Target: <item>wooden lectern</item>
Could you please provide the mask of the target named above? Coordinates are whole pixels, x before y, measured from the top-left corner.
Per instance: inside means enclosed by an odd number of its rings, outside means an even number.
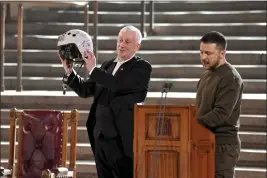
[[[214,178],[215,168],[215,135],[197,122],[196,117],[197,110],[196,106],[182,106],[166,105],[165,112],[160,111],[160,105],[135,105],[134,112],[134,122],[135,126],[134,131],[134,178]]]

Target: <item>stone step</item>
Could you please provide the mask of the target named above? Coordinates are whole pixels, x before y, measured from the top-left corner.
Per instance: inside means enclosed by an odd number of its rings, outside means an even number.
[[[171,79],[167,78],[151,78],[150,82],[149,91],[153,92],[157,92],[161,91],[162,87],[166,81],[174,83],[173,84],[172,92],[196,92],[196,87],[199,80],[199,78],[179,78],[175,79],[175,78]],[[22,77],[23,90],[42,90],[53,91],[62,90],[62,77]],[[265,94],[266,92],[266,80],[264,79],[256,80],[258,79],[244,79],[245,89],[244,88],[244,93],[260,93]],[[17,77],[13,76],[15,77],[5,77],[5,89],[8,90],[14,90],[16,89],[17,81]]]
[[[148,61],[152,64],[200,64],[199,55],[199,50],[162,50],[158,51],[150,50],[151,51],[143,50],[137,51],[137,55]],[[234,65],[266,65],[266,51],[235,51],[227,50],[227,56],[226,54],[227,61]],[[57,50],[45,50],[23,49],[22,52],[23,63],[40,63],[59,64],[61,63],[57,55]],[[108,60],[116,58],[116,51],[108,50],[98,50],[98,63],[100,64]],[[7,49],[5,51],[5,61],[9,63],[17,63],[17,50]]]
[[[76,109],[81,110],[88,110],[92,102],[92,98],[86,98],[86,99],[78,97],[77,94],[71,91],[67,91],[66,95],[63,95],[62,91],[27,91],[17,92],[13,90],[7,90],[1,93],[1,108],[6,109],[14,107],[22,109],[60,109],[64,108],[66,110]],[[242,103],[241,114],[250,114],[266,115],[266,94],[243,94],[242,99]],[[182,105],[195,104],[195,93],[183,92],[169,92],[167,95],[166,103],[172,105]],[[161,92],[148,92],[145,104],[160,104]],[[250,104],[253,103],[253,105]]]
[[[202,65],[191,65],[181,64],[173,65],[152,65],[152,78],[199,78],[203,74],[204,70]],[[51,64],[29,63],[22,63],[22,75],[26,77],[33,77],[31,76],[40,77],[62,77],[64,72],[62,64]],[[232,65],[238,70],[240,74],[243,79],[266,79],[266,65]],[[4,63],[5,71],[5,76],[17,76],[17,63]],[[86,69],[80,69],[80,71],[84,71]],[[78,71],[78,67],[76,67],[75,70]]]
[[[212,10],[206,11],[185,11],[183,10],[179,11],[176,10],[172,11],[159,12],[159,11],[154,12],[155,23],[184,23],[188,22],[195,23],[217,23],[219,18],[221,23],[245,23],[266,22],[266,10],[252,10],[254,11],[246,10],[234,11],[224,10],[216,11]],[[24,18],[25,22],[73,22],[84,23],[84,10],[69,10],[47,11],[38,11],[38,15],[36,15],[36,11],[29,11],[24,11]],[[114,12],[106,11],[98,11],[98,23],[140,23],[141,12],[119,11],[112,11]],[[93,11],[89,11],[89,21],[93,22]],[[146,12],[146,22],[149,23],[149,12]],[[47,18],[41,18],[45,16]]]
[[[242,142],[242,147],[247,148],[264,149],[266,150],[266,146],[267,146],[266,144],[251,142],[252,143],[248,142]],[[264,132],[266,132],[265,130]]]
[[[141,49],[144,50],[178,50],[176,49],[183,50],[199,50],[199,41],[201,38],[201,36],[148,36],[142,41],[142,45]],[[233,36],[231,37],[226,37],[228,44],[227,49],[232,50],[266,50],[266,37],[241,37]],[[58,36],[33,35],[23,35],[23,49],[58,49],[56,48]],[[98,39],[98,45],[99,49],[104,50],[115,50],[116,46],[117,36],[100,36],[96,39]],[[17,36],[6,36],[6,49],[17,49]]]
[[[266,149],[257,150],[255,149],[241,149],[240,158],[239,156],[238,165],[241,166],[247,166],[262,167],[266,167]]]
[[[244,145],[245,146],[247,146],[247,143],[251,143],[255,144],[256,149],[257,147],[261,147],[257,145],[262,145],[266,146],[266,134],[265,130],[261,132],[245,131],[240,131],[239,134],[240,139]],[[77,143],[86,143],[89,141],[88,138],[88,134],[85,126],[79,126],[81,127],[77,127],[77,135],[78,135],[77,139]],[[8,125],[7,125],[8,127],[1,127],[1,140],[4,141],[8,141],[9,139]],[[70,142],[70,137],[69,140]]]
[[[96,170],[95,163],[96,162],[88,160],[86,161],[77,160],[76,163],[76,171],[80,174],[77,174],[76,178],[97,178],[96,174]],[[1,166],[5,167],[6,169],[8,165],[7,162],[8,164],[8,159],[4,159],[2,157],[0,161]],[[67,169],[69,166],[69,161],[67,161]],[[15,159],[15,163],[17,162]]]
[[[255,115],[257,114],[251,115],[241,114],[240,118],[240,122],[241,128],[240,126],[241,131],[262,131],[266,130],[266,115]],[[90,111],[88,110],[79,110],[79,119],[78,126],[85,126]],[[1,109],[1,124],[4,125],[9,125],[9,117],[10,109]],[[248,146],[247,148],[249,148]]]
[[[235,170],[235,178],[266,178],[266,166],[265,168],[249,167],[236,167]]]
[[[76,160],[85,161],[90,161],[88,160],[94,161],[94,157],[92,152],[91,147],[89,143],[77,143],[76,146]],[[9,141],[1,141],[1,158],[7,159],[9,154]],[[67,148],[67,158],[69,161],[70,157],[70,143],[69,141]],[[260,150],[256,149],[253,151],[255,154],[255,155],[259,154]],[[3,129],[7,131],[9,130],[7,129]],[[16,142],[16,144],[17,146],[18,144],[18,142]],[[16,146],[16,148],[18,151],[18,147]],[[252,154],[251,152],[250,154]],[[248,155],[249,157],[249,154]]]
[[[266,115],[241,115],[240,117],[240,121],[241,127],[246,128],[250,128],[250,130],[254,131],[258,130],[259,132],[259,130],[263,131],[266,130]]]
[[[266,36],[266,23],[155,23],[154,26],[153,35],[159,35],[157,36],[168,35],[175,35],[180,36],[187,35],[197,35],[201,36],[209,31],[219,31],[226,36]],[[63,33],[71,29],[84,29],[84,23],[76,23],[42,22],[37,23],[24,23],[23,28],[23,35],[58,35]],[[98,34],[101,36],[106,36],[117,35],[122,27],[128,24],[122,24],[98,23]],[[6,35],[12,35],[17,34],[17,23],[6,23]],[[94,26],[91,22],[89,25],[89,34],[95,34]],[[146,31],[149,32],[149,23],[145,23]],[[131,25],[133,25],[140,29],[140,23],[135,23]]]
[[[202,10],[200,11],[215,10],[265,10],[266,2],[260,1],[251,1],[244,3],[236,1],[205,1],[201,2],[193,1],[185,1],[181,2],[177,1],[155,1],[154,4],[154,10],[157,11],[197,11]],[[141,3],[137,1],[125,1],[121,2],[115,1],[99,1],[99,5],[98,6],[99,10],[104,11],[140,11],[140,7]],[[82,10],[84,9],[78,6],[72,6],[67,9],[72,10]],[[149,11],[151,7],[149,3],[150,2],[146,2],[146,10]],[[56,7],[52,9],[50,10],[62,10],[62,7]],[[90,10],[92,10],[94,6],[89,6]]]
[[[250,149],[242,148],[241,151],[239,160],[237,165],[240,166],[246,166],[263,167],[265,166],[266,158],[266,150],[262,149]],[[89,143],[77,143],[76,148],[76,160],[83,161],[87,161],[89,160],[94,161],[94,157]],[[9,154],[9,142],[7,141],[1,141],[1,158],[3,159],[7,159]],[[71,144],[68,144],[67,153],[67,158],[69,161],[70,145]],[[8,129],[6,129],[4,130],[8,132]],[[15,148],[18,149],[18,147]]]
[[[266,128],[265,130],[259,131],[240,131],[239,134],[242,146],[242,147],[247,148],[259,148],[267,150],[266,149]]]
[[[247,131],[264,132],[266,129],[266,115],[250,115],[242,114],[240,117],[240,122],[241,128],[240,126],[240,131]],[[79,119],[78,126],[82,126],[81,127],[86,125],[86,122],[89,114],[89,110],[87,111],[82,111],[79,111]],[[1,109],[1,124],[4,125],[9,125],[9,109]],[[249,149],[249,146],[248,147]]]
[[[235,178],[265,178],[266,176],[266,168],[254,167],[245,167],[237,166],[235,169]],[[77,177],[82,178],[97,178],[95,164],[93,161],[77,161],[76,163],[77,173]],[[1,166],[7,167],[8,160],[6,159],[1,159]],[[67,162],[67,166],[69,166],[69,162]]]

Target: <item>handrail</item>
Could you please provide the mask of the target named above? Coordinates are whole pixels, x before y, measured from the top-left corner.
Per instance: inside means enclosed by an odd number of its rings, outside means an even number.
[[[23,88],[22,83],[22,58],[23,40],[23,8],[22,4],[19,4],[18,6],[17,23],[17,82],[16,91],[22,91]]]
[[[6,4],[6,21],[10,20],[11,18],[11,5],[10,4]]]
[[[145,1],[141,1],[141,13],[140,30],[141,32],[143,37],[146,37],[147,35],[146,28],[145,23],[146,25],[146,3]],[[150,9],[149,13],[150,17],[149,22],[149,34],[153,34],[154,32],[154,1],[150,1],[149,6],[150,4],[150,6],[149,10]]]
[[[146,15],[145,14],[146,10],[146,6],[145,1],[141,1],[141,24],[140,25],[141,33],[143,37],[146,37],[147,33],[146,35],[146,29],[145,25],[146,21]]]
[[[149,29],[151,34],[153,34],[154,30],[154,1],[150,1],[150,29]]]
[[[1,26],[0,31],[0,61],[1,59],[0,64],[0,68],[1,72],[0,76],[1,88],[1,92],[5,90],[4,72],[4,64],[5,58],[4,54],[5,46],[5,15],[6,7],[4,3],[2,2],[0,2],[0,19],[1,23],[0,21]]]
[[[94,1],[93,10],[94,8],[94,41],[93,39],[94,47],[94,53],[97,60],[98,58],[98,39],[97,41],[98,35],[98,1]],[[96,62],[97,64],[97,61]]]

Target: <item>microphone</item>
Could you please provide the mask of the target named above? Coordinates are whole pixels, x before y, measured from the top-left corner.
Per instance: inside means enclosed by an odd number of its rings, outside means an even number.
[[[173,86],[173,83],[169,82],[166,82],[163,84],[162,93],[166,93],[166,95],[168,91],[169,92]]]
[[[167,84],[168,88],[167,86],[169,92],[173,86],[173,82],[172,84],[171,82]]]

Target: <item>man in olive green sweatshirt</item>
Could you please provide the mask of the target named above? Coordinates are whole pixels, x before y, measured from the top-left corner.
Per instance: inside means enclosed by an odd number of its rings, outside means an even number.
[[[223,34],[213,31],[205,34],[200,41],[200,59],[205,71],[203,75],[200,79],[197,86],[197,90],[196,103],[198,107],[198,114],[197,119],[200,124],[207,128],[215,134],[216,145],[215,154],[215,178],[234,178],[234,170],[240,154],[241,142],[238,135],[239,125],[239,120],[241,109],[242,94],[244,89],[244,85],[241,77],[237,70],[228,62],[227,62],[225,57],[227,45],[227,42]]]

